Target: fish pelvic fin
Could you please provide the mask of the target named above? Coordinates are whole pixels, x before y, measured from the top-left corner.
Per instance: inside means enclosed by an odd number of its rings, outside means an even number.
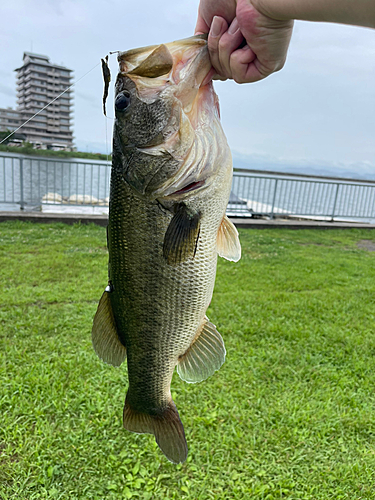
[[[189,383],[195,383],[203,381],[210,376],[221,367],[225,360],[226,351],[222,337],[213,324],[205,317],[203,323],[198,331],[196,336],[189,348],[179,359],[177,366],[177,371],[181,379]]]
[[[126,430],[137,433],[146,433],[153,434],[159,447],[170,462],[175,463],[181,463],[186,460],[188,451],[183,425],[181,421],[176,407],[172,399],[167,407],[152,414],[139,412],[132,409],[126,399],[123,414],[123,425]]]
[[[241,246],[237,229],[227,216],[224,216],[221,223],[218,231],[217,240],[217,251],[219,256],[224,258],[230,261],[236,262],[240,260],[241,256]]]
[[[100,358],[105,362],[117,367],[120,366],[126,357],[126,349],[120,340],[118,335],[110,299],[110,292],[105,291],[100,299],[93,323],[92,332],[92,341],[93,347],[99,358]]]
[[[196,252],[200,230],[200,224],[201,214],[190,209],[183,203],[181,203],[178,208],[169,225],[164,238],[163,249],[163,256],[168,264],[174,266],[194,257]]]

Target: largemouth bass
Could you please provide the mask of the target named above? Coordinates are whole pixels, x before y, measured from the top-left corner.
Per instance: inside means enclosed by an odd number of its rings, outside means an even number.
[[[239,260],[241,251],[237,230],[225,215],[231,187],[232,163],[230,151],[220,123],[217,97],[211,84],[200,86],[211,68],[206,41],[200,35],[189,39],[120,53],[118,57],[120,69],[115,86],[115,115],[108,232],[109,282],[100,300],[93,324],[92,335],[94,350],[103,361],[118,366],[127,358],[129,385],[123,413],[123,426],[129,431],[154,434],[159,447],[170,461],[177,463],[186,460],[187,446],[183,426],[170,392],[171,379],[176,366],[180,378],[191,383],[202,381],[219,369],[225,359],[225,347],[221,336],[205,315],[212,296],[216,272],[217,254],[232,261]]]

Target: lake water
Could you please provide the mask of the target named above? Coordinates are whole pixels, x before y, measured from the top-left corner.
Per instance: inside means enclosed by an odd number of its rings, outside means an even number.
[[[314,177],[279,175],[268,175],[264,174],[250,175],[243,171],[236,172],[233,179],[232,192],[240,198],[247,200],[247,208],[252,209],[254,213],[272,213],[280,215],[285,214],[294,214],[308,217],[312,216],[330,220],[331,216],[344,220],[360,220],[364,222],[375,222],[375,182],[359,182],[332,178],[328,179]]]
[[[26,157],[21,155],[12,156],[8,155],[0,155],[0,210],[19,210],[22,203],[25,210],[40,210],[47,200],[57,207],[62,204],[69,206],[85,204],[108,204],[110,173],[110,164],[102,161],[76,159],[72,160],[56,160]]]
[[[42,210],[48,212],[83,213],[107,213],[110,181],[110,164],[102,161],[76,159],[72,160],[57,160],[38,157],[26,157],[22,155],[11,155],[0,153],[0,211],[19,210],[22,201],[25,210]],[[239,171],[234,173],[232,189],[232,201],[229,205],[229,214],[269,214],[273,211],[274,215],[292,214],[316,218],[329,219],[334,212],[336,218],[343,220],[356,220],[375,223],[375,183],[367,182],[351,182],[346,180],[324,179],[283,175],[270,175],[266,173],[251,173]]]

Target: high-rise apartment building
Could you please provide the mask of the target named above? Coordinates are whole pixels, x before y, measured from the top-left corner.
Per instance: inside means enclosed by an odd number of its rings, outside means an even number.
[[[15,70],[17,74],[17,110],[0,109],[0,127],[4,130],[6,124],[12,131],[16,126],[11,127],[11,121],[19,126],[34,115],[71,85],[71,70],[59,65],[51,64],[47,56],[26,52],[23,56],[23,65]],[[72,98],[72,93],[70,89],[19,130],[26,136],[26,140],[38,146],[56,149],[71,149],[73,145],[73,137],[71,128]]]
[[[13,130],[17,128],[17,127],[21,125],[21,121],[19,112],[10,107],[8,108],[0,108],[0,131],[9,130]]]
[[[32,116],[71,85],[71,70],[61,66],[51,64],[47,56],[25,52],[23,56],[23,65],[17,69],[17,85],[18,109],[24,122]],[[71,121],[71,91],[68,91],[21,129],[30,142],[69,147],[73,146],[72,132],[70,128]]]

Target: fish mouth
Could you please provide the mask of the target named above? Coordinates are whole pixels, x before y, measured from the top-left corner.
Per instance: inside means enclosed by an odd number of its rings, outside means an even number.
[[[203,34],[165,44],[155,45],[134,49],[119,53],[118,57],[120,74],[129,78],[135,83],[140,99],[150,102],[163,94],[171,94],[180,101],[184,110],[189,108],[192,104],[199,89],[212,68],[208,53],[207,40],[207,34]]]
[[[147,191],[153,199],[184,199],[199,190],[206,189],[211,183],[212,172],[216,168],[213,161],[219,146],[216,142],[217,131],[220,127],[219,122],[218,100],[213,88],[212,82],[203,85],[212,68],[207,45],[207,35],[199,35],[189,38],[155,46],[151,46],[119,53],[120,76],[128,78],[135,84],[138,98],[148,104],[152,104],[157,100],[167,101],[170,111],[170,116],[157,142],[142,145],[139,150],[150,156],[169,155],[172,160],[176,162],[176,169],[158,185],[159,173],[155,174],[148,184]]]
[[[136,76],[154,78],[158,78],[164,76],[170,76],[174,84],[186,76],[182,70],[184,69],[185,73],[190,72],[188,66],[199,52],[203,48],[207,48],[207,34],[202,34],[164,44],[148,46],[129,50],[123,52],[119,52],[118,57],[119,67],[120,73],[125,74],[131,77]],[[211,64],[209,64],[208,70],[211,70]],[[202,78],[200,84],[205,79]],[[172,71],[172,75],[168,75]]]

